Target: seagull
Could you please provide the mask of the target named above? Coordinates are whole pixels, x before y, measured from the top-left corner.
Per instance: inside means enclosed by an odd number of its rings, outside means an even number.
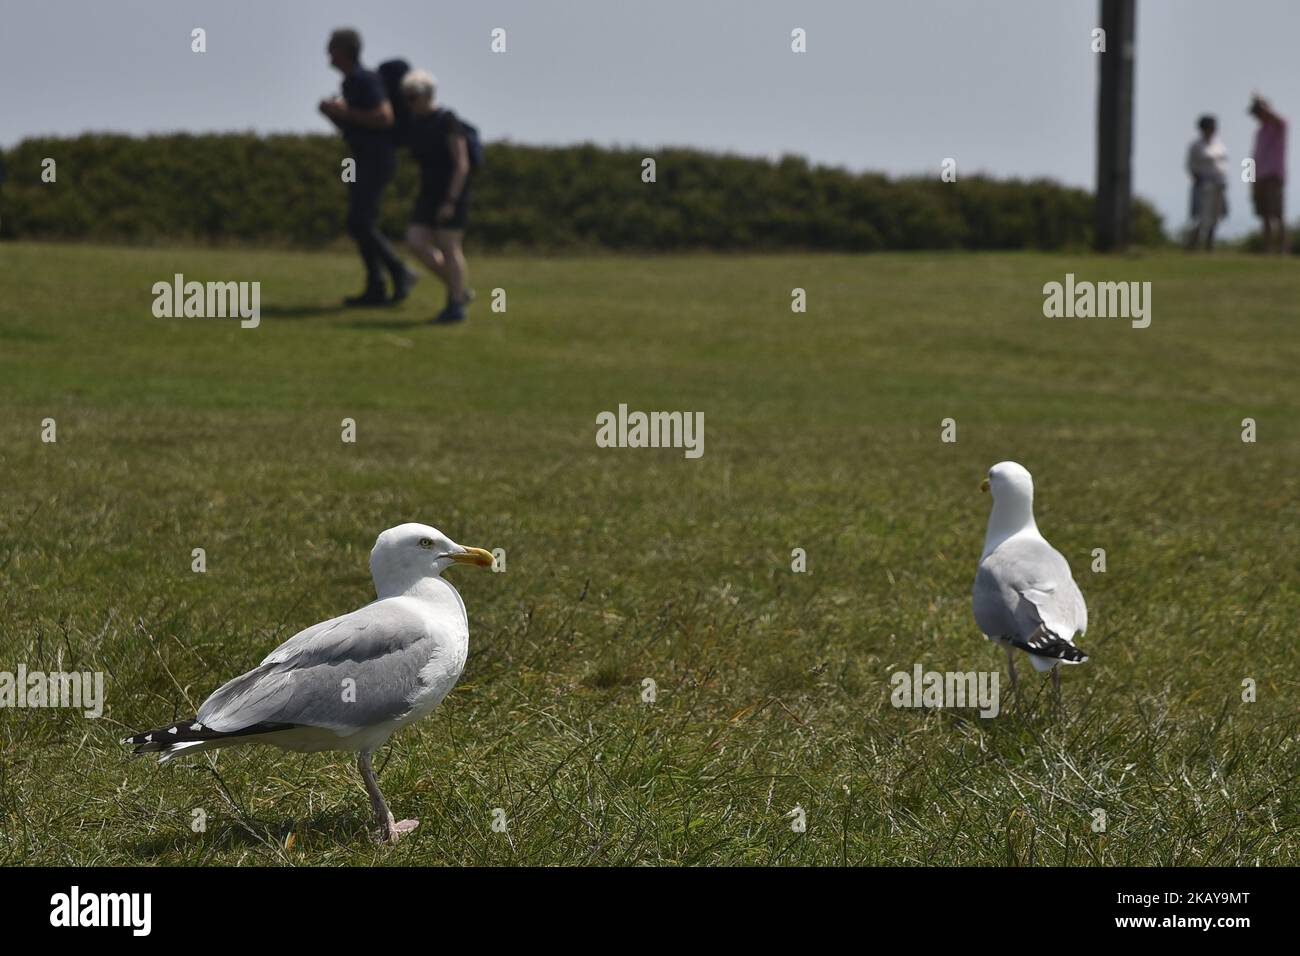
[[[972,606],[976,623],[987,638],[1005,647],[1012,689],[1018,685],[1012,648],[1026,652],[1036,671],[1051,671],[1058,701],[1060,688],[1059,663],[1076,664],[1086,661],[1089,656],[1073,644],[1074,635],[1087,632],[1087,606],[1064,557],[1039,533],[1033,514],[1033,482],[1029,471],[1014,461],[1005,461],[992,466],[980,489],[992,492],[993,503],[973,590]]]
[[[257,667],[219,687],[201,706],[196,717],[126,737],[120,743],[134,746],[134,754],[160,753],[160,764],[182,754],[249,743],[266,744],[297,752],[340,751],[358,753],[358,767],[379,827],[379,841],[392,843],[418,826],[418,819],[395,821],[378,786],[371,762],[373,752],[398,730],[430,713],[455,686],[465,666],[468,649],[468,621],[465,606],[456,588],[440,575],[455,564],[492,567],[493,555],[485,549],[462,547],[428,524],[406,523],[380,533],[368,561],[378,599],[355,611],[308,627],[281,644]]]

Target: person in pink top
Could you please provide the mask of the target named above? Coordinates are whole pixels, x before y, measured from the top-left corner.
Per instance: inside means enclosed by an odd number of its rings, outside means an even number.
[[[1249,111],[1260,123],[1254,144],[1255,176],[1252,195],[1255,211],[1262,223],[1265,252],[1286,252],[1286,233],[1283,208],[1283,186],[1285,178],[1285,148],[1287,127],[1286,120],[1275,112],[1267,101],[1257,95],[1252,100]]]

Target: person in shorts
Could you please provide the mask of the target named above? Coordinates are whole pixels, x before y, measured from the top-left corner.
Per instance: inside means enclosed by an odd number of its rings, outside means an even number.
[[[1255,212],[1262,222],[1264,251],[1282,254],[1286,251],[1286,235],[1283,196],[1285,173],[1286,120],[1275,112],[1267,101],[1255,95],[1248,111],[1259,123],[1254,146],[1255,174],[1252,195]]]
[[[453,112],[436,104],[436,80],[429,72],[414,69],[403,78],[402,89],[410,114],[407,144],[420,169],[420,191],[410,217],[406,240],[416,257],[446,285],[447,306],[431,321],[442,324],[458,322],[466,317],[466,308],[474,296],[467,283],[468,275],[462,244],[471,198],[471,168],[467,138]]]

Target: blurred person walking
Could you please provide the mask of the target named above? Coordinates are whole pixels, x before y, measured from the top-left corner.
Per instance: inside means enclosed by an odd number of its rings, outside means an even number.
[[[1252,193],[1255,212],[1262,222],[1264,252],[1286,253],[1286,234],[1283,197],[1285,174],[1285,153],[1287,126],[1286,120],[1274,111],[1267,100],[1255,94],[1248,111],[1259,123],[1254,145],[1255,177]]]
[[[418,259],[443,282],[447,290],[447,306],[431,321],[441,324],[460,322],[466,317],[466,308],[475,295],[468,285],[468,273],[462,245],[470,205],[473,157],[479,153],[476,130],[464,123],[451,111],[436,105],[436,80],[428,71],[412,70],[402,80],[402,90],[410,115],[406,136],[407,144],[420,169],[420,189],[406,234],[406,242]]]
[[[393,136],[394,114],[380,76],[360,64],[361,38],[354,29],[338,29],[331,35],[327,48],[331,65],[343,75],[342,96],[321,100],[319,110],[341,130],[355,161],[355,181],[349,184],[348,231],[356,242],[366,271],[366,286],[362,294],[344,299],[348,306],[371,306],[397,303],[405,298],[418,276],[404,265],[380,230],[378,224],[383,191],[394,176],[396,163],[396,149]],[[392,278],[393,290],[390,298],[385,283],[385,269]]]
[[[1186,246],[1190,251],[1202,247],[1208,250],[1213,250],[1215,230],[1219,222],[1227,216],[1226,188],[1228,163],[1228,154],[1225,146],[1217,136],[1217,121],[1212,115],[1203,115],[1197,123],[1200,134],[1189,146],[1185,166],[1192,179],[1191,202],[1191,227],[1187,237]]]

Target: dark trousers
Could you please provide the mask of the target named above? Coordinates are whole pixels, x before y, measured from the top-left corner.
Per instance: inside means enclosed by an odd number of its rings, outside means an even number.
[[[385,268],[395,279],[406,269],[378,227],[382,193],[395,174],[396,156],[393,149],[370,151],[356,150],[356,181],[349,185],[348,231],[357,244],[367,273],[367,288],[383,288]]]

